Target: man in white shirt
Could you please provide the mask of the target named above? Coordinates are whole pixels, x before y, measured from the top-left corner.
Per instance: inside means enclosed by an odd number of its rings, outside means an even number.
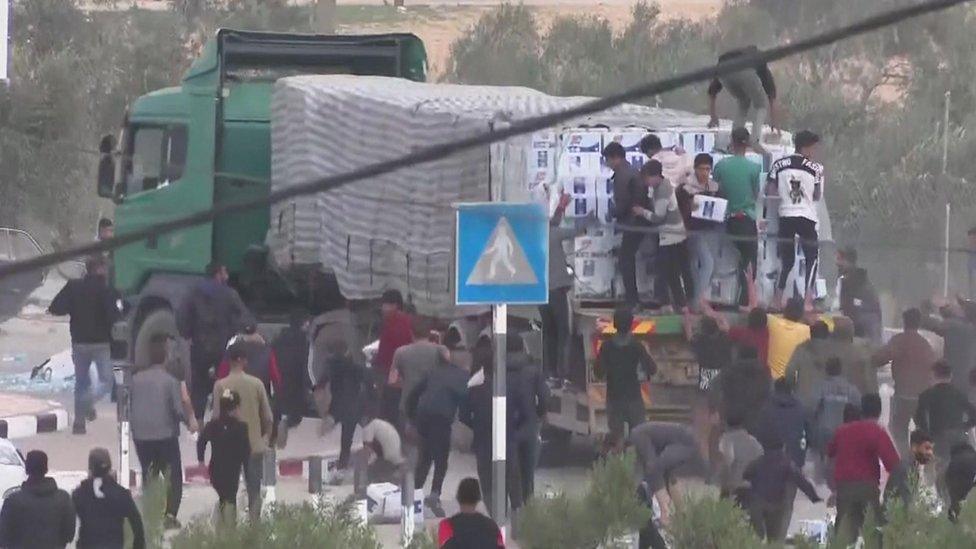
[[[768,174],[766,192],[767,197],[779,201],[779,254],[781,262],[781,270],[777,288],[776,301],[781,303],[789,275],[793,268],[795,260],[795,238],[799,238],[806,263],[805,282],[805,294],[809,294],[816,277],[818,262],[818,203],[823,200],[824,188],[823,165],[815,161],[821,137],[808,130],[803,130],[794,136],[795,154],[777,160],[772,166]]]
[[[371,483],[384,482],[390,482],[400,485],[406,470],[406,460],[403,454],[400,436],[395,427],[390,423],[367,411],[360,419],[362,449],[356,453],[354,460],[354,489],[357,494],[361,495],[365,494],[366,486]]]

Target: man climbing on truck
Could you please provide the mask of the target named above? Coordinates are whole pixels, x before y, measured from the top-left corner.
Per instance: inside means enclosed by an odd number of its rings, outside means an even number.
[[[717,110],[717,96],[724,88],[734,97],[738,104],[738,109],[733,122],[733,128],[743,128],[751,110],[752,122],[753,143],[759,145],[762,129],[768,118],[771,126],[776,129],[778,119],[776,106],[777,92],[774,78],[766,63],[759,63],[754,68],[735,72],[713,80],[708,89],[710,121],[708,125],[711,129],[719,126]],[[741,57],[758,54],[758,48],[754,45],[722,53],[718,59],[719,64]]]

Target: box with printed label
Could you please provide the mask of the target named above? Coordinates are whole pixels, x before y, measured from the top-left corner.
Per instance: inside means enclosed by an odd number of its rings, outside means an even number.
[[[391,521],[400,520],[402,513],[401,488],[391,483],[375,483],[367,486],[366,493],[367,512],[371,519],[379,521]],[[415,489],[413,501],[415,522],[423,522],[424,518],[423,502],[424,496],[424,489]]]
[[[597,195],[597,208],[596,210],[598,219],[601,223],[608,224],[612,223],[615,219],[614,214],[615,203],[612,195],[607,196]]]
[[[693,196],[693,205],[691,213],[691,217],[711,221],[724,222],[725,220],[727,205],[727,200],[721,198],[699,194]]]
[[[601,171],[603,131],[585,130],[571,130],[563,133],[561,143],[562,153],[559,159],[558,169],[559,175],[570,174],[596,174]]]
[[[688,154],[711,153],[715,148],[716,137],[714,132],[686,132],[681,135],[681,146]]]
[[[583,175],[569,175],[560,177],[559,184],[561,191],[569,195],[571,200],[569,205],[566,210],[565,215],[570,218],[583,217],[597,213],[597,206],[598,202],[597,198],[596,185],[597,179],[595,176]]]
[[[602,228],[592,230],[593,235],[576,238],[574,244],[574,261],[575,293],[578,297],[607,299],[613,297],[613,279],[615,271],[615,259],[613,251],[619,244],[619,236],[608,229]]]

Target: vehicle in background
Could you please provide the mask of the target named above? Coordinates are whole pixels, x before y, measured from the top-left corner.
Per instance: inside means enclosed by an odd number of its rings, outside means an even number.
[[[17,448],[8,439],[0,439],[0,493],[4,499],[16,491],[20,489],[21,485],[27,478],[24,460]]]

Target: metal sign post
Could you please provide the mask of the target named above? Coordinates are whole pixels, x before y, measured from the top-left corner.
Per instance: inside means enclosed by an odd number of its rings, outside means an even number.
[[[456,233],[455,276],[456,304],[461,305],[491,305],[494,337],[494,375],[492,379],[492,415],[491,486],[482,488],[492,492],[492,515],[499,524],[505,525],[507,504],[506,477],[507,432],[506,361],[508,304],[545,304],[548,300],[548,217],[545,207],[539,204],[482,203],[478,204],[462,204],[458,206]]]
[[[492,457],[492,505],[491,514],[500,523],[505,516],[507,504],[506,479],[507,404],[506,391],[506,367],[507,305],[501,304],[492,306],[494,341],[494,374],[492,382]]]
[[[9,0],[0,0],[0,82],[4,82],[8,80],[8,50],[9,28]]]

